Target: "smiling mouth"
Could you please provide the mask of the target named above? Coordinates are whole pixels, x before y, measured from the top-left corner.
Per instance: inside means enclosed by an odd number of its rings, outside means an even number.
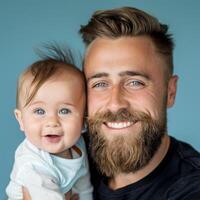
[[[47,142],[55,143],[59,142],[62,136],[60,135],[49,135],[51,134],[43,136],[49,141]]]
[[[131,126],[137,122],[125,121],[126,122],[121,121],[123,122],[105,122],[104,124],[109,128],[116,129],[120,129],[127,128]]]
[[[53,138],[62,137],[60,135],[45,135],[45,137]]]

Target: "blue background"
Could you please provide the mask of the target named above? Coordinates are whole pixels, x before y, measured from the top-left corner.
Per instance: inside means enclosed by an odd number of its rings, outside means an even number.
[[[144,10],[156,16],[164,23],[170,24],[170,30],[174,35],[176,46],[174,54],[175,73],[179,75],[178,90],[175,106],[169,110],[168,125],[170,134],[182,140],[189,142],[200,151],[200,135],[199,128],[200,120],[199,116],[200,110],[200,88],[200,81],[199,77],[200,73],[200,9],[200,0],[195,0],[191,1],[187,0],[162,0],[158,1],[154,0],[135,0],[130,1],[126,0],[116,1],[118,0],[101,1],[87,0],[83,1],[73,0],[23,0],[17,1],[5,0],[0,0],[0,89],[1,93],[0,98],[0,118],[1,128],[0,151],[0,199],[4,199],[5,195],[4,191],[9,179],[9,175],[11,170],[14,156],[14,152],[17,146],[23,138],[23,133],[21,133],[13,114],[13,109],[15,108],[16,82],[18,76],[23,69],[37,59],[33,49],[39,46],[44,42],[55,41],[63,43],[67,43],[73,48],[78,50],[83,53],[84,46],[78,33],[81,24],[85,24],[93,12],[98,9],[105,9],[124,6],[134,6]]]

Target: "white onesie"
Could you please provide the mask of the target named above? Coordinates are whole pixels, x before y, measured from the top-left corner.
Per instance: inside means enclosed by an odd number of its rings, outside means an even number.
[[[6,189],[6,192],[10,200],[23,200],[22,186],[26,187],[28,190],[32,200],[65,200],[64,194],[72,189],[72,191],[79,194],[79,200],[92,200],[92,194],[93,188],[90,182],[90,177],[86,152],[85,145],[82,137],[81,136],[76,145],[72,149],[72,153],[73,159],[67,159],[58,157],[51,154],[42,150],[37,148],[26,139],[19,145],[16,151],[15,156],[15,160],[12,172],[11,173],[10,180],[9,184]]]

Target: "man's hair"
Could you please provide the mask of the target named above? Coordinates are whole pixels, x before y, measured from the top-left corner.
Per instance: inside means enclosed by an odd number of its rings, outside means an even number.
[[[78,72],[83,79],[84,81],[84,77],[81,71],[76,67],[75,62],[75,58],[71,51],[68,47],[63,48],[57,44],[49,44],[45,45],[45,51],[41,51],[40,49],[36,49],[38,50],[38,54],[41,58],[41,59],[35,62],[23,71],[18,80],[17,88],[16,103],[17,108],[21,107],[20,106],[20,97],[23,86],[26,81],[30,78],[31,78],[31,82],[28,88],[26,88],[26,102],[24,106],[28,105],[34,97],[37,92],[42,85],[53,76],[62,70],[73,70],[77,72]]]
[[[118,9],[106,10],[100,10],[95,12],[92,16],[90,20],[87,25],[82,25],[80,31],[84,42],[87,46],[93,41],[97,38],[108,38],[115,39],[121,37],[126,37],[145,36],[150,37],[155,45],[157,51],[162,55],[166,62],[169,68],[169,75],[173,75],[173,51],[174,45],[172,35],[168,33],[168,26],[165,24],[161,24],[156,18],[141,10],[135,8],[127,7],[123,7]]]

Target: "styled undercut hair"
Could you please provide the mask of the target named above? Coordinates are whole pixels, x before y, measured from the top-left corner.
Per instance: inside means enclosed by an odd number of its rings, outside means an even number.
[[[85,43],[86,47],[90,45],[96,38],[103,38],[116,39],[120,37],[130,37],[145,36],[150,37],[156,48],[156,51],[160,53],[161,57],[162,55],[168,67],[168,74],[170,77],[173,73],[173,52],[174,44],[173,40],[172,35],[168,33],[168,26],[159,22],[158,19],[143,11],[132,7],[124,7],[115,9],[107,10],[99,10],[94,13],[89,21],[87,25],[82,25],[79,32],[82,36],[83,42]]]

